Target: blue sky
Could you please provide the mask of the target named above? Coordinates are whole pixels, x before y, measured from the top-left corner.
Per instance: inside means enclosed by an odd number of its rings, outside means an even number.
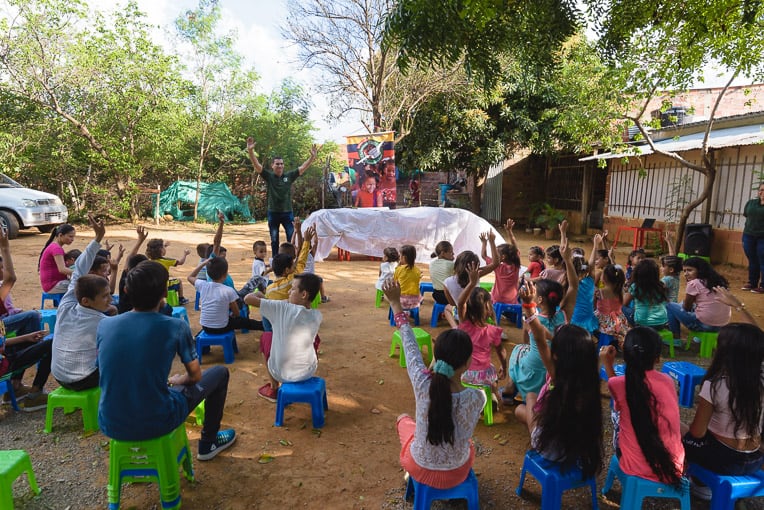
[[[311,117],[316,128],[314,136],[319,143],[329,139],[344,144],[344,136],[365,131],[359,121],[354,118],[345,119],[340,123],[331,123],[325,120],[328,110],[328,104],[325,97],[309,87],[309,83],[315,83],[319,78],[313,70],[300,68],[296,48],[281,36],[281,27],[287,17],[287,0],[220,0],[222,14],[221,31],[235,30],[238,35],[237,51],[247,59],[247,64],[255,68],[261,79],[257,85],[258,92],[269,93],[286,78],[290,78],[305,87],[313,101]],[[148,22],[161,26],[169,33],[173,21],[179,14],[198,5],[198,0],[135,0],[140,9],[147,14]],[[115,8],[114,0],[88,0],[92,8],[107,12]],[[164,44],[169,40],[158,31],[157,36]],[[127,0],[120,0],[116,5],[124,5]]]

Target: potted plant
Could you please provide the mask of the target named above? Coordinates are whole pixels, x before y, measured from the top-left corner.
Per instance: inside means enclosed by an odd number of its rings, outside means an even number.
[[[554,233],[558,226],[565,218],[565,214],[560,210],[555,208],[548,203],[544,203],[541,208],[540,212],[535,220],[536,224],[543,226],[545,229],[546,238],[551,240],[554,236]]]

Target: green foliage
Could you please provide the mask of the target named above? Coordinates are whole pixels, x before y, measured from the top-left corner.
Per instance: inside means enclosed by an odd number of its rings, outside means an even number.
[[[399,0],[387,19],[385,38],[387,44],[399,47],[398,63],[405,71],[417,61],[433,65],[457,64],[462,58],[467,71],[475,74],[482,83],[490,87],[501,80],[501,55],[510,55],[531,73],[550,64],[561,43],[574,33],[581,19],[576,3],[568,0],[521,0],[514,2],[498,0]]]
[[[547,203],[543,203],[541,207],[540,211],[534,220],[534,224],[542,226],[547,230],[555,230],[558,226],[566,217],[564,212],[555,208]]]

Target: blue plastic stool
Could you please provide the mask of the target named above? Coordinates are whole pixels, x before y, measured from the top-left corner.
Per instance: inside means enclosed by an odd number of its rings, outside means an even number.
[[[313,377],[308,380],[296,383],[282,383],[278,390],[276,416],[274,425],[278,427],[283,426],[283,417],[285,407],[291,404],[300,402],[311,404],[313,428],[318,429],[324,426],[325,418],[324,411],[328,409],[325,380],[319,377]]]
[[[244,307],[240,308],[240,317],[244,318],[249,319],[249,307],[248,305],[244,305]],[[244,335],[250,331],[246,328],[242,328],[241,331]]]
[[[200,363],[201,365],[203,348],[215,345],[222,345],[224,352],[224,361],[226,364],[230,364],[234,362],[234,353],[239,351],[236,345],[235,335],[233,331],[220,334],[212,334],[208,333],[203,330],[196,336],[196,348]]]
[[[688,464],[688,474],[698,479],[711,489],[712,495],[710,510],[734,510],[736,500],[742,498],[757,497],[764,496],[764,471],[760,470],[753,474],[736,476],[719,474],[692,463]]]
[[[616,376],[621,376],[625,374],[625,364],[617,364],[613,366]],[[604,365],[600,369],[600,377],[602,380],[607,382],[609,378],[608,377]]]
[[[185,320],[186,323],[190,325],[190,322],[185,307],[179,306],[177,307],[172,307],[172,317],[179,318]]]
[[[112,305],[117,306],[119,305],[119,296],[118,294],[114,294],[113,296],[112,294]]]
[[[45,301],[49,300],[52,301],[54,307],[57,307],[65,294],[55,294],[43,292],[41,299],[41,309],[45,309]]]
[[[604,333],[600,333],[598,340],[598,349],[607,346],[617,343],[616,337]]]
[[[200,300],[200,295],[199,291],[196,291],[195,295],[194,308],[195,311],[199,311],[200,307],[199,308]]]
[[[517,328],[522,329],[523,325],[522,305],[518,304],[500,303],[498,302],[493,304],[494,312],[496,316],[497,326],[500,326],[502,315],[504,311],[509,311],[514,317],[514,322]]]
[[[432,328],[437,327],[439,317],[445,310],[447,305],[435,302],[433,306],[431,320],[430,324]]]
[[[542,487],[541,510],[559,510],[561,507],[562,493],[567,490],[582,487],[587,485],[591,488],[592,508],[598,510],[597,500],[596,479],[592,477],[584,480],[580,469],[576,467],[568,470],[563,474],[560,470],[561,464],[544,459],[537,451],[531,450],[526,453],[520,477],[520,481],[516,491],[517,496],[522,496],[522,489],[525,479],[526,471],[535,477]]]
[[[692,408],[694,403],[694,398],[695,386],[700,385],[706,372],[704,369],[691,363],[682,361],[678,362],[673,361],[671,362],[665,362],[662,367],[661,371],[667,374],[679,384],[679,405],[688,408]]]
[[[6,374],[0,381],[0,395],[8,392],[11,405],[14,410],[18,412],[20,409],[15,398],[15,394],[11,380],[11,374]]]
[[[405,499],[408,500],[413,496],[414,500],[413,506],[414,510],[429,510],[433,501],[440,500],[444,500],[465,499],[469,510],[479,510],[479,499],[478,482],[473,470],[471,469],[465,481],[454,487],[447,489],[440,489],[431,487],[417,481],[411,476],[409,476],[405,495]]]
[[[40,324],[40,328],[41,330],[45,329],[45,325],[48,324],[48,329],[50,334],[54,333],[57,315],[57,309],[43,309],[38,311],[41,317]]]
[[[422,297],[426,292],[430,292],[430,293],[434,292],[434,288],[432,283],[430,282],[420,282],[419,288],[419,292]]]
[[[420,323],[420,313],[419,315],[420,307],[415,307],[417,308],[407,309],[403,312],[408,312],[410,316],[414,318],[414,325],[419,327]],[[391,308],[389,308],[388,318],[391,326],[395,326],[395,321],[393,312]]]
[[[625,474],[620,468],[617,456],[613,455],[611,458],[605,483],[602,492],[603,496],[610,491],[616,476],[622,486],[620,505],[621,510],[641,510],[644,497],[675,499],[680,500],[681,510],[691,510],[689,486],[689,480],[683,477],[679,488],[669,485],[645,479],[637,476]]]

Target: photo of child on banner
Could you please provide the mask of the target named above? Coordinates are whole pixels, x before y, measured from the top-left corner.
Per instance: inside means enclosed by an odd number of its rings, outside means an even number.
[[[356,179],[351,188],[354,207],[383,207],[395,208],[397,197],[397,170],[395,166],[394,137],[394,132],[384,132],[347,137],[348,173],[356,173]]]

